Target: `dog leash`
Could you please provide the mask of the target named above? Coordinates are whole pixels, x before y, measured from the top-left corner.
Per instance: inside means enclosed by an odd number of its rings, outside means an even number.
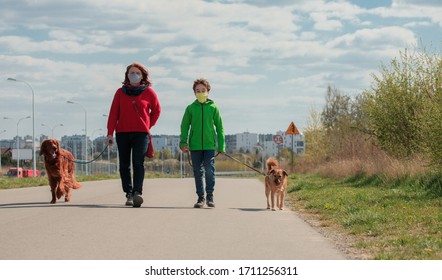
[[[222,154],[233,160],[247,167],[264,176],[268,176],[266,174],[251,166],[245,163],[244,163],[237,159],[233,157],[226,153],[224,153]],[[190,152],[188,149],[187,154],[187,159],[190,166],[192,166],[192,164],[190,160]],[[202,163],[201,166],[202,166],[215,159],[220,153],[218,153],[207,162]]]
[[[218,152],[217,154],[208,160],[204,162],[201,163],[200,167],[207,165],[209,163],[217,157],[220,153]],[[190,152],[188,149],[186,152],[188,162],[191,167],[193,167],[192,162],[191,164],[191,159]]]
[[[63,155],[62,156],[69,161],[74,163],[83,164],[88,164],[93,162],[97,160],[98,160],[99,157],[103,155],[103,153],[107,150],[108,146],[108,145],[107,143],[103,150],[98,156],[91,160],[87,161],[82,161],[74,160],[70,159]]]
[[[226,153],[224,153],[224,155],[233,160],[247,167],[264,176],[268,176],[266,174],[251,166],[245,163],[244,163],[237,159],[231,156]]]

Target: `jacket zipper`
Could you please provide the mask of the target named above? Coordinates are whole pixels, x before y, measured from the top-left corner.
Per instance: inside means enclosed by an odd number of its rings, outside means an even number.
[[[202,124],[201,122],[202,127],[201,132],[202,130],[201,138],[202,136],[201,141],[202,139],[201,143],[202,147],[201,145],[201,150],[204,150],[204,104],[201,104],[202,112]]]

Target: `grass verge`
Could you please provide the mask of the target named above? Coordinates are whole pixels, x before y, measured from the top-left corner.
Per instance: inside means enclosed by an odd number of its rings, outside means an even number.
[[[29,187],[44,186],[49,185],[47,177],[40,177],[18,178],[0,177],[0,189],[5,189],[22,188]],[[100,175],[86,176],[76,176],[76,180],[79,182],[92,181],[106,180],[113,179],[120,179],[119,174],[115,174],[111,175],[107,174],[98,174]],[[174,177],[178,177],[178,175],[174,176],[175,175],[153,174],[149,174],[145,173],[145,178],[153,178],[168,177],[172,178]]]
[[[290,177],[288,189],[288,200],[294,210],[301,213],[307,213],[317,221],[320,227],[331,228],[335,231],[339,231],[350,237],[351,242],[350,247],[357,251],[364,252],[369,259],[417,260],[442,259],[442,196],[439,189],[441,184],[440,177],[398,179],[391,182],[386,182],[377,176],[355,176],[342,180],[321,177],[317,175],[297,175]]]

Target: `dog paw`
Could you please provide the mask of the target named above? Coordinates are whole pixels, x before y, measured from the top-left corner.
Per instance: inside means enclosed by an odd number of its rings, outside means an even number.
[[[272,211],[276,211],[276,209],[274,208],[272,208]]]
[[[55,200],[51,200],[50,203],[51,204],[56,204],[56,201]]]

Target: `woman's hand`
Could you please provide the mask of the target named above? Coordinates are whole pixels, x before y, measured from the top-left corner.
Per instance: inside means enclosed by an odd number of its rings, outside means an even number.
[[[112,146],[114,142],[113,136],[112,135],[108,135],[106,140],[106,144],[110,146]]]

